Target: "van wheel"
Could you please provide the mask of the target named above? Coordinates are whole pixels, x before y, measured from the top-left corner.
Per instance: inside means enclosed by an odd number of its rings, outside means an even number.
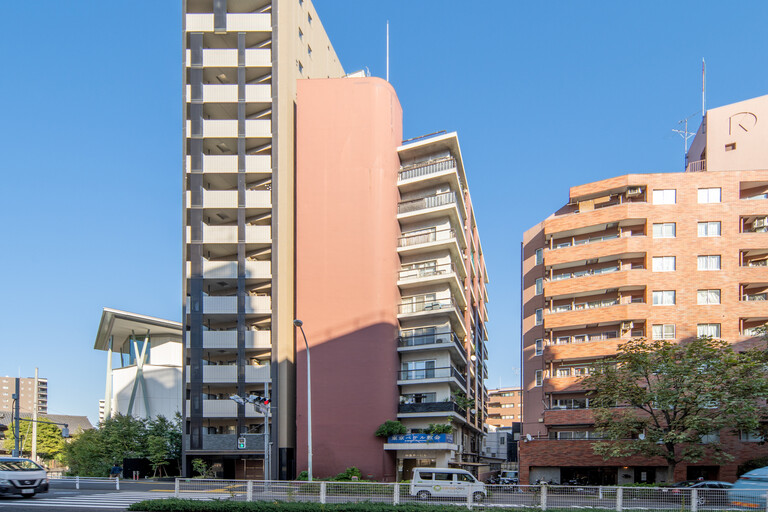
[[[427,500],[431,498],[431,494],[427,491],[423,490],[417,493],[417,498],[423,501]]]
[[[473,493],[473,500],[478,503],[483,501],[485,498],[485,494],[482,492],[478,492],[480,491]]]

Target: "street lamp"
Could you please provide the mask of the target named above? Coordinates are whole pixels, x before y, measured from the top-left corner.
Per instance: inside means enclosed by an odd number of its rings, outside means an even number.
[[[293,324],[300,329],[303,337],[306,349],[307,365],[307,406],[308,450],[308,481],[313,482],[312,461],[312,429],[311,398],[311,377],[310,352],[306,336],[303,329],[303,322],[298,319],[294,319]]]

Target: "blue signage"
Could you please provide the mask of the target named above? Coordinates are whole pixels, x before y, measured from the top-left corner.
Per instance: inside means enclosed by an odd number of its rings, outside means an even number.
[[[405,444],[428,443],[453,443],[453,434],[403,434],[401,435],[393,435],[388,438],[388,443],[401,443]]]

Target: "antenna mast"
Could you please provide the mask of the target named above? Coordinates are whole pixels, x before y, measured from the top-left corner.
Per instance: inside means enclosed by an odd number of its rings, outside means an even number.
[[[386,26],[386,81],[389,82],[389,27],[389,22],[387,19]]]
[[[684,146],[683,145],[684,153],[684,165],[687,170],[687,163],[688,140],[695,135],[695,132],[690,132],[688,129],[688,121],[699,113],[697,112],[678,122],[678,126],[683,125],[683,129],[678,128],[676,129],[672,129],[672,131],[679,134],[683,138]]]
[[[706,59],[702,58],[702,118],[704,118],[706,114],[706,67],[705,60]]]

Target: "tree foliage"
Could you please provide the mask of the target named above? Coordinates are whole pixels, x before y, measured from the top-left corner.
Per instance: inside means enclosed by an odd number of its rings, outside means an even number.
[[[733,458],[722,450],[718,437],[703,445],[701,438],[724,430],[766,433],[768,414],[765,402],[768,397],[768,356],[764,350],[734,351],[726,342],[706,337],[700,337],[687,342],[675,343],[665,340],[634,339],[620,346],[614,358],[597,363],[590,374],[581,382],[589,392],[591,406],[594,410],[595,426],[608,441],[595,442],[594,451],[607,459],[632,455],[659,456],[666,460],[672,478],[676,464],[683,461],[694,463],[707,456],[723,461]]]
[[[54,459],[61,454],[64,444],[61,430],[58,426],[43,419],[38,422],[37,435],[37,453],[40,458],[44,460],[49,461]],[[32,449],[32,422],[22,420],[20,423],[20,449],[25,455],[30,456]],[[7,452],[11,452],[15,446],[15,434],[13,422],[11,423],[5,434],[4,448]]]
[[[156,471],[169,459],[178,461],[181,453],[181,419],[178,413],[174,420],[169,420],[162,416],[149,420],[123,415],[117,415],[102,422],[98,429],[84,431],[75,436],[71,442],[65,445],[63,453],[63,462],[68,465],[70,474],[84,476],[106,476],[114,463],[122,465],[122,461],[127,458],[148,458]]]
[[[388,437],[394,435],[406,434],[407,430],[406,427],[399,421],[388,420],[381,424],[375,432],[376,437]]]

